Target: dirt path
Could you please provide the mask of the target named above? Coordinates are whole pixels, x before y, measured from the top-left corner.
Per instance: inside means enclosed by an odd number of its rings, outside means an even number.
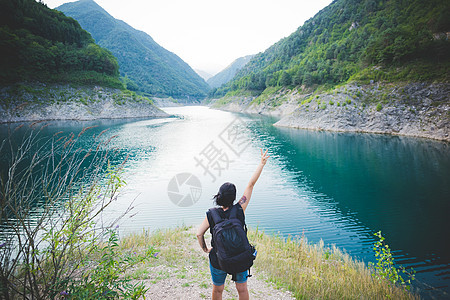
[[[212,284],[210,277],[208,256],[200,248],[197,241],[194,228],[189,228],[174,236],[161,236],[160,246],[156,246],[160,252],[157,259],[153,260],[142,269],[140,279],[144,278],[145,285],[150,288],[146,294],[146,299],[211,299]],[[267,282],[264,278],[264,274],[259,273],[257,269],[252,268],[251,272],[253,276],[248,281],[250,299],[295,299],[290,292],[277,289],[274,284]],[[229,275],[225,284],[223,299],[238,299],[238,294]],[[207,236],[207,244],[211,236]]]

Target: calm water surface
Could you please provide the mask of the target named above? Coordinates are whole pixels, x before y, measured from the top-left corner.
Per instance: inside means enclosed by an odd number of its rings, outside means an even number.
[[[108,127],[106,137],[117,135],[112,144],[119,149],[118,160],[129,155],[125,176],[128,185],[119,199],[108,213],[113,216],[118,215],[134,200],[135,214],[122,220],[120,227],[123,232],[129,232],[188,224],[199,224],[212,204],[211,198],[224,181],[236,183],[239,197],[260,160],[259,147],[268,148],[272,155],[255,188],[246,216],[248,225],[284,235],[305,235],[311,243],[323,240],[326,245],[335,244],[353,256],[366,261],[374,261],[372,246],[375,240],[373,233],[381,230],[394,253],[398,263],[416,269],[418,286],[426,290],[428,285],[440,289],[431,293],[427,290],[423,293],[425,297],[449,298],[450,288],[450,144],[430,140],[382,135],[318,132],[273,127],[274,119],[266,117],[243,115],[213,110],[203,107],[166,108],[176,118],[80,122],[53,122],[45,129],[48,135],[60,130],[79,132],[84,126],[99,125],[92,132],[99,132]],[[174,176],[181,173],[191,173],[201,182],[200,199],[189,207],[176,206],[168,197],[168,184]],[[233,141],[229,131],[230,125],[240,125],[239,138]],[[197,161],[205,162],[214,154],[217,158],[207,171]],[[190,194],[189,186],[180,186],[180,194]],[[3,136],[6,126],[1,126]]]

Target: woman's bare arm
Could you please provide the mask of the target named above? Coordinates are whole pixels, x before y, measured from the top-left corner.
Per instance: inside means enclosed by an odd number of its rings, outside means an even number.
[[[262,149],[261,150],[261,159],[260,163],[251,178],[245,190],[243,195],[239,201],[239,202],[243,209],[245,211],[249,203],[252,194],[253,188],[259,178],[260,175],[267,161],[270,156],[267,155],[268,151],[267,149],[264,153]]]
[[[202,248],[204,252],[209,253],[211,250],[211,248],[208,248],[205,241],[204,236],[205,232],[207,231],[209,227],[209,223],[206,217],[205,218],[199,227],[196,235],[201,248]]]

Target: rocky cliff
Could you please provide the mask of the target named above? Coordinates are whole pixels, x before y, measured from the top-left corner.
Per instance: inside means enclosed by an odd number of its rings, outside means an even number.
[[[234,111],[272,115],[276,115],[281,118],[274,126],[278,126],[317,130],[381,133],[421,137],[450,141],[450,84],[404,83],[388,84],[374,83],[366,85],[351,83],[325,92],[309,93],[305,90],[294,90],[282,89],[269,95],[262,95],[257,98],[253,97],[240,97],[240,99],[217,99],[212,101],[212,107]]]
[[[132,92],[115,89],[99,87],[73,87],[69,85],[65,85],[27,84],[28,85],[17,85],[0,88],[0,123],[28,121],[73,119],[74,120],[88,120],[106,118],[163,117],[168,115],[155,106],[150,99],[139,96]]]

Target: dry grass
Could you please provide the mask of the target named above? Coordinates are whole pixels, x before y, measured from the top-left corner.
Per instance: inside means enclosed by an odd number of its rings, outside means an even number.
[[[290,290],[296,299],[418,299],[420,297],[398,287],[393,286],[386,281],[378,281],[372,277],[370,271],[364,263],[356,261],[335,247],[327,248],[321,243],[314,245],[307,242],[305,238],[297,239],[290,238],[286,239],[278,236],[271,236],[260,231],[250,230],[248,234],[250,242],[256,245],[258,252],[254,267],[257,273],[263,273],[266,280],[272,282],[279,288]],[[176,278],[179,285],[188,284],[202,287],[205,297],[210,293],[207,289],[210,285],[208,262],[207,257],[199,255],[198,249],[194,249],[196,245],[196,237],[193,229],[188,227],[181,227],[173,229],[161,230],[151,233],[145,232],[129,235],[121,239],[120,244],[122,251],[142,251],[151,245],[159,251],[158,259],[152,259],[136,269],[127,275],[137,280],[150,280],[154,285],[168,276]]]
[[[307,243],[306,238],[295,239],[291,238],[285,239],[278,236],[270,236],[260,231],[249,231],[249,240],[256,245],[258,252],[255,267],[266,274],[267,278],[278,286],[285,287],[291,291],[297,299],[419,299],[419,297],[399,287],[393,286],[386,281],[379,281],[372,277],[369,269],[361,262],[356,261],[336,248],[324,248],[323,242],[315,245]]]
[[[208,283],[209,277],[209,270],[207,257],[199,255],[197,250],[193,248],[193,243],[197,240],[191,227],[183,227],[172,229],[163,229],[150,233],[146,231],[139,233],[134,233],[121,238],[120,242],[120,246],[123,251],[137,252],[138,253],[149,247],[153,247],[156,252],[156,259],[149,260],[133,270],[127,275],[135,279],[151,279],[154,283],[163,278],[157,274],[146,273],[148,270],[154,268],[166,268],[172,276],[184,279],[184,275],[188,272],[197,281],[202,284]],[[146,275],[141,278],[140,274]]]

